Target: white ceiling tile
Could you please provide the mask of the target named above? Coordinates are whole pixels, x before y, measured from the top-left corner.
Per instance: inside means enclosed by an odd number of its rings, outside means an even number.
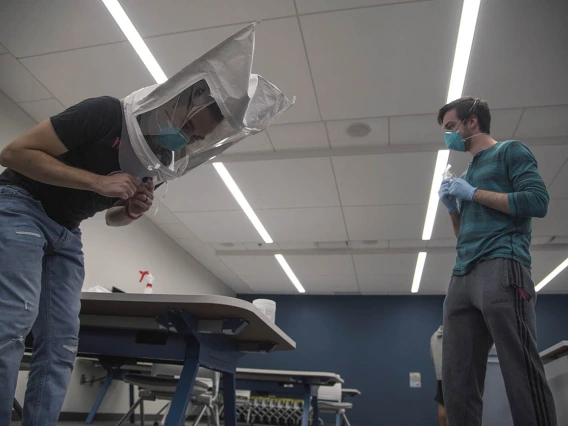
[[[563,106],[532,108],[526,109],[515,135],[516,138],[526,138],[553,137],[568,135],[568,130],[565,123],[568,122],[568,105]]]
[[[53,96],[24,68],[20,62],[10,54],[4,54],[0,56],[0,89],[13,100],[17,102],[22,102],[47,99]]]
[[[164,205],[160,205],[158,209],[158,207],[155,203],[151,211],[145,216],[158,225],[163,224],[177,224],[181,223],[177,217]]]
[[[333,157],[333,165],[342,205],[347,206],[406,204],[428,203],[432,177],[436,159],[436,152],[410,153],[379,155]],[[417,206],[409,206],[410,210]]]
[[[38,122],[41,122],[48,119],[53,116],[63,111],[64,109],[63,105],[55,99],[48,99],[46,100],[34,101],[30,102],[20,103],[20,107],[25,111],[33,118]]]
[[[342,212],[340,207],[333,207],[331,208],[287,209],[263,210],[256,210],[257,215],[273,239],[278,242],[305,242],[328,241],[346,241],[347,237]]]
[[[205,2],[181,0],[169,0],[162,2],[157,2],[153,0],[121,0],[121,4],[132,21],[143,37],[176,33],[211,27],[217,27],[240,23],[253,22],[258,20],[295,15],[295,10],[293,0],[232,0],[229,8],[225,0],[209,0]]]
[[[276,250],[280,249],[280,245],[276,243],[246,243],[244,244],[246,248],[247,249],[252,251],[259,250],[257,251],[268,250]]]
[[[274,256],[260,255],[257,256],[253,255],[240,256],[237,255],[233,256],[220,256],[220,259],[235,273],[240,276],[271,276],[281,278],[289,282],[287,277]]]
[[[258,134],[250,136],[240,141],[236,144],[224,151],[224,154],[251,153],[249,152],[273,152],[274,150],[266,133],[266,130]]]
[[[311,158],[307,159],[277,160],[256,162],[228,163],[226,167],[254,210],[255,209],[295,208],[302,207],[327,207],[339,205],[339,199],[329,158]]]
[[[521,109],[491,109],[491,136],[497,140],[507,140],[512,139],[522,114],[523,110]]]
[[[555,176],[554,180],[548,189],[550,197],[555,198],[568,198],[568,162],[565,163],[560,172]]]
[[[452,64],[462,3],[446,0],[433,2],[429,1],[385,7],[370,8],[317,15],[301,16],[300,19],[318,97],[324,120],[431,113],[444,102]]]
[[[367,255],[353,255],[357,276],[401,275],[413,274],[417,258],[417,254],[371,254]]]
[[[218,212],[208,212],[178,213],[177,216],[201,241],[209,243],[238,242],[262,242],[262,239],[253,226],[243,211],[220,211]]]
[[[336,292],[342,293],[346,292],[359,293],[359,288],[357,282],[357,278],[353,275],[349,276],[331,275],[326,276],[324,275],[316,276],[318,275],[310,275],[306,276],[302,276],[300,280],[307,293],[318,294],[332,294]]]
[[[426,258],[425,267],[424,265],[423,275],[432,277],[435,276],[442,280],[447,284],[451,278],[456,259],[456,252],[452,252],[445,253],[428,253]],[[416,256],[415,261],[416,263]]]
[[[254,292],[259,293],[295,294],[298,293],[294,286],[283,272],[277,275],[239,275],[239,278],[243,280]],[[276,314],[278,319],[278,308]]]
[[[536,245],[542,245],[552,243],[561,243],[562,237],[558,238],[556,238],[548,236],[543,236],[545,237],[535,237],[531,238],[531,247],[535,248],[533,247]],[[559,240],[561,241],[556,241]]]
[[[287,255],[285,258],[297,277],[302,281],[304,276],[322,275],[329,276],[355,276],[355,272],[351,255]]]
[[[413,272],[411,271],[403,275],[388,275],[366,276],[358,276],[358,282],[362,293],[367,294],[380,294],[384,295],[389,294],[410,294],[410,291],[412,283]]]
[[[216,250],[246,250],[246,249],[245,245],[241,243],[236,243],[227,242],[223,243],[214,243],[210,245]]]
[[[545,146],[533,146],[529,147],[531,151],[537,160],[539,173],[547,186],[552,184],[553,180],[556,182],[555,178],[560,177],[558,174],[568,158],[568,145],[547,145]],[[555,196],[560,196],[561,191],[564,193],[564,197],[568,196],[568,191],[565,185],[563,189],[556,186],[555,190],[561,190],[559,191],[555,191]]]
[[[102,1],[51,0],[49,2],[34,0],[20,0],[2,2],[2,13],[0,17],[0,41],[18,58],[90,46],[99,45],[125,40],[125,37],[104,5]],[[103,67],[104,61],[98,65]],[[110,67],[113,71],[118,68]],[[113,64],[112,61],[105,64]]]
[[[568,235],[568,220],[566,220],[568,213],[568,199],[552,199],[549,204],[547,216],[544,219],[534,218],[532,224],[533,228],[532,235],[537,236],[559,236]]]
[[[568,2],[561,1],[536,2],[528,0],[501,0],[497,1],[482,2],[474,38],[465,85],[464,92],[487,100],[491,108],[500,108],[553,105],[565,104],[568,98],[568,86],[566,82],[566,70],[568,66],[568,50],[565,45],[568,35],[568,27],[565,20],[568,15]],[[511,19],[511,10],[514,10],[515,18]],[[451,40],[455,44],[455,36]]]
[[[392,7],[397,3],[404,3],[416,0],[351,0],[347,3],[343,0],[296,0],[298,11],[301,14],[322,12],[338,10],[350,8],[387,5]]]
[[[202,211],[227,210],[240,210],[240,207],[224,183],[211,164],[205,164],[192,170],[181,179],[177,179],[168,183],[169,186],[167,195],[164,202],[171,211],[175,213],[181,212]]]
[[[392,248],[423,248],[427,246],[427,241],[421,240],[415,239],[417,240],[390,240],[389,243],[389,247]]]
[[[316,122],[314,123],[301,123],[295,124],[275,125],[268,128],[268,132],[273,145],[277,151],[296,149],[294,150],[321,148],[325,149],[329,148],[325,126],[323,122]]]
[[[346,207],[343,208],[349,237],[354,240],[362,240],[375,239],[379,240],[406,239],[416,239],[421,237],[424,219],[426,212],[426,205],[403,206],[397,205],[395,206]]]
[[[423,142],[439,142],[442,150],[444,147],[443,132],[440,126],[437,122],[437,114],[423,114],[425,115],[401,116],[390,117],[390,143],[394,145],[399,144],[415,144]]]
[[[450,268],[450,272],[444,275],[439,272],[433,275],[429,275],[423,274],[420,285],[419,289],[418,294],[432,294],[445,295],[449,286],[450,280],[451,270]],[[442,309],[442,302],[440,305],[440,309]]]
[[[382,146],[387,145],[389,140],[388,129],[388,118],[374,118],[370,119],[329,121],[325,123],[328,130],[330,143],[333,148],[357,146]],[[347,128],[353,123],[365,123],[371,128],[371,132],[367,136],[361,137],[352,137],[347,134]]]
[[[50,92],[66,106],[70,106],[90,97],[108,95],[121,98],[138,89],[154,84],[154,81],[129,43],[124,42],[114,44],[69,51],[21,59],[22,64],[38,79],[43,83]]]
[[[296,18],[287,18],[267,21],[257,27],[253,72],[261,75],[274,84],[290,98],[297,95],[297,103],[287,111],[278,119],[278,123],[303,122],[320,120],[316,100],[301,36]],[[186,66],[235,32],[241,29],[244,25],[238,25],[169,35],[146,39],[146,43],[168,76],[172,76],[176,72]],[[279,52],[276,60],[275,52]]]
[[[180,223],[176,223],[168,224],[163,223],[158,225],[160,229],[173,239],[191,238],[196,236],[184,225]]]

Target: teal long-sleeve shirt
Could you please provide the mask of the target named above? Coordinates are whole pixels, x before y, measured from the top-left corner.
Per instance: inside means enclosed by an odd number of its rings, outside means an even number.
[[[548,207],[549,197],[546,187],[538,171],[536,159],[528,148],[518,141],[497,142],[497,144],[477,154],[470,163],[468,169],[461,177],[476,188],[499,193],[507,193],[510,207],[510,214],[505,213],[492,209],[474,201],[461,201],[460,206],[460,231],[458,236],[456,264],[453,271],[453,275],[464,275],[470,272],[475,265],[484,260],[499,258],[506,258],[518,261],[530,268],[531,264],[530,250],[532,226],[532,217],[545,217]]]

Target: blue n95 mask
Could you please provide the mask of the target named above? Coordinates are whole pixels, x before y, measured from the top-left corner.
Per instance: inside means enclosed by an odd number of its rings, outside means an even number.
[[[166,149],[170,151],[178,151],[189,143],[189,139],[179,130],[173,126],[169,125],[161,128],[158,134],[154,136],[157,142],[161,147]]]
[[[445,131],[444,138],[447,148],[456,151],[465,152],[465,140],[458,131],[454,130],[449,131]]]

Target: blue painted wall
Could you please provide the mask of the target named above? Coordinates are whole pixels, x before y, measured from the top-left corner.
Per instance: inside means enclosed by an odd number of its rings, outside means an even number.
[[[361,390],[363,395],[354,400],[354,409],[348,413],[352,425],[376,426],[381,425],[424,426],[437,425],[436,404],[434,400],[436,382],[432,361],[429,354],[430,337],[442,322],[443,296],[274,296],[270,294],[269,298],[277,302],[276,323],[297,342],[297,350],[291,352],[275,353],[268,356],[252,355],[245,357],[241,363],[242,367],[327,371],[338,372],[345,380],[346,386]],[[568,296],[541,296],[537,304],[537,314],[540,350],[568,338]],[[409,388],[409,372],[420,372],[422,376],[422,389]],[[245,295],[239,297],[251,301],[260,296]]]

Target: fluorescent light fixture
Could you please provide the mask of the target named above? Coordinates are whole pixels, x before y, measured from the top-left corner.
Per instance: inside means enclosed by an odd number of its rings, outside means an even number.
[[[411,291],[412,293],[416,293],[418,292],[424,267],[426,259],[427,253],[425,252],[420,252],[418,255],[416,267],[412,286]]]
[[[157,83],[162,83],[166,81],[167,77],[146,45],[142,38],[117,0],[102,0],[105,5],[140,58]]]
[[[282,254],[275,254],[275,256],[280,265],[287,275],[298,291],[300,293],[305,293],[305,289],[304,288],[286,261]]]
[[[465,80],[476,26],[481,0],[464,0],[457,40],[453,64],[447,98],[448,103],[461,97]]]
[[[443,179],[443,174],[448,162],[450,151],[448,150],[439,150],[437,156],[429,200],[426,217],[423,230],[422,240],[430,240],[433,230],[437,210],[439,203],[438,191]]]
[[[539,291],[558,275],[566,268],[568,267],[568,258],[565,260],[546,277],[534,288],[537,292]]]
[[[226,168],[223,163],[217,162],[212,164],[236,200],[247,216],[262,238],[265,243],[273,243],[272,239],[258,218]]]

